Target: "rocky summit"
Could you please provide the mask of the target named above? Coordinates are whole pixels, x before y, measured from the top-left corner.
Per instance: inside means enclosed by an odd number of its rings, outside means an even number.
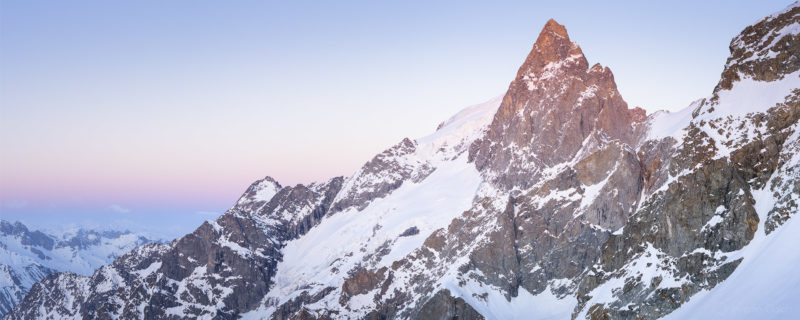
[[[465,319],[609,319],[704,318],[791,318],[800,313],[797,272],[775,261],[800,261],[795,247],[800,236],[800,135],[800,3],[796,3],[747,27],[731,41],[729,57],[717,87],[708,87],[709,94],[680,111],[646,114],[642,108],[629,108],[618,91],[610,68],[596,64],[590,67],[579,45],[571,41],[566,28],[553,20],[547,21],[504,96],[467,108],[442,123],[433,134],[417,139],[404,139],[372,159],[351,176],[307,185],[283,186],[269,176],[252,184],[232,209],[185,236],[166,244],[145,244],[87,276],[58,272],[39,281],[5,319]]]
[[[564,26],[550,19],[545,25],[531,51],[512,82],[497,112],[484,137],[472,145],[469,157],[491,182],[506,189],[528,189],[543,177],[546,168],[576,159],[576,154],[587,155],[612,140],[632,146],[633,132],[631,112],[617,90],[611,70],[598,64],[590,67],[577,43],[571,42]]]

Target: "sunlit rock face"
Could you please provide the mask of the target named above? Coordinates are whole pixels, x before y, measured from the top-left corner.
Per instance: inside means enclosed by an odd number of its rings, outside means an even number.
[[[607,141],[616,140],[629,145],[633,140],[632,120],[626,104],[617,90],[611,70],[598,64],[590,68],[578,44],[571,42],[564,26],[550,19],[545,25],[531,51],[512,82],[486,135],[472,146],[470,156],[479,170],[483,170],[489,180],[506,189],[527,189],[538,181],[549,167],[573,161],[594,151],[585,147],[594,148]]]

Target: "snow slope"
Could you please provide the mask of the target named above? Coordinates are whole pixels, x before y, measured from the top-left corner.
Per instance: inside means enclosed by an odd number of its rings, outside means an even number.
[[[362,210],[351,208],[324,218],[321,223],[302,237],[288,243],[283,249],[284,255],[277,268],[275,284],[264,300],[282,304],[294,298],[309,287],[320,290],[329,287],[341,287],[347,276],[347,272],[367,263],[374,263],[373,267],[388,267],[421,246],[427,237],[437,229],[445,228],[457,216],[469,209],[482,181],[479,173],[473,164],[467,162],[466,150],[471,142],[480,137],[499,107],[502,97],[497,97],[484,103],[465,108],[442,124],[433,134],[415,140],[416,148],[414,153],[401,157],[403,163],[415,166],[429,166],[436,169],[420,182],[407,181],[385,198],[375,200]],[[268,318],[275,308],[269,307],[249,313],[246,317],[257,318]]]
[[[380,260],[378,267],[387,266],[421,246],[423,242],[434,230],[445,227],[456,216],[470,207],[474,195],[481,181],[479,174],[472,165],[466,162],[466,154],[456,160],[440,167],[421,183],[407,183],[387,197],[373,203],[362,211],[351,209],[325,218],[322,223],[300,238],[289,243],[284,249],[284,258],[278,267],[275,286],[268,296],[278,298],[283,302],[294,297],[293,293],[310,282],[315,285],[341,287],[343,280],[342,273],[352,269],[362,262],[362,256],[353,253],[379,251],[380,247],[389,244],[390,251]],[[417,234],[400,237],[401,233],[413,227],[419,230]]]
[[[464,151],[467,144],[473,141],[481,136],[486,126],[490,123],[502,101],[503,96],[498,96],[483,103],[471,106],[462,110],[441,124],[440,128],[434,133],[416,140],[418,144],[418,154],[422,158],[428,159],[436,155],[451,155],[456,151]]]

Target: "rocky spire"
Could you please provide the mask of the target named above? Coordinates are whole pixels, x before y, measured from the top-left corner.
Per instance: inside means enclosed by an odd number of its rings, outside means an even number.
[[[511,84],[485,137],[471,145],[470,158],[485,175],[500,186],[525,188],[547,167],[577,159],[579,151],[589,142],[599,145],[615,139],[627,144],[632,143],[631,116],[626,104],[617,90],[613,75],[609,68],[596,64],[590,68],[581,48],[569,38],[566,28],[551,19],[546,23],[532,49]],[[602,138],[603,143],[591,142]],[[583,154],[592,150],[584,150]]]
[[[579,59],[585,66],[587,63],[579,46],[575,43],[570,41],[569,36],[565,27],[554,20],[550,18],[547,22],[540,33],[531,51],[523,64],[518,71],[517,78],[523,77],[527,74],[543,70],[548,64],[566,60],[570,57],[576,57],[572,59]]]

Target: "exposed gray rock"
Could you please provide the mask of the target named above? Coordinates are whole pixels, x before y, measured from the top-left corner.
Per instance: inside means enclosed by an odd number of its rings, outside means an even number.
[[[401,142],[377,155],[363,166],[351,177],[346,180],[341,193],[336,199],[333,209],[334,213],[352,207],[362,211],[372,200],[384,197],[402,185],[405,181],[418,182],[424,179],[435,170],[431,165],[412,156],[416,150],[417,143],[405,137]]]
[[[447,289],[440,291],[429,300],[425,304],[415,318],[422,320],[460,320],[485,319],[461,298],[454,298]]]

